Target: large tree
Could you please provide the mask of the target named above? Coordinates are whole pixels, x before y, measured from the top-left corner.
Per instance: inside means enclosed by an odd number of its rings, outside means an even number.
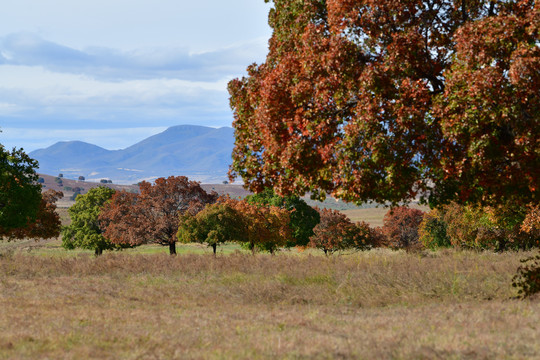
[[[540,145],[540,55],[539,38],[540,12],[535,0],[456,1],[443,0],[275,0],[268,19],[273,31],[269,44],[269,52],[264,63],[248,67],[248,76],[230,81],[231,106],[234,111],[235,145],[230,177],[241,176],[249,189],[257,192],[271,186],[280,194],[302,194],[309,191],[316,196],[328,193],[345,200],[359,203],[371,201],[396,203],[421,196],[433,206],[451,200],[474,203],[539,202]]]
[[[8,151],[0,144],[0,237],[9,236],[13,230],[23,228],[36,219],[41,200],[41,185],[37,183],[38,177],[35,170],[38,166],[38,162],[32,159],[21,149],[15,149]]]
[[[187,212],[196,213],[203,209],[206,204],[214,203],[217,198],[217,193],[213,192],[209,194],[202,188],[198,182],[188,180],[185,176],[171,177],[165,178],[159,178],[155,180],[154,184],[144,181],[139,184],[140,194],[132,194],[121,192],[115,195],[102,213],[100,220],[106,229],[105,233],[114,243],[121,244],[138,245],[152,243],[168,246],[171,255],[176,254],[177,233],[179,226],[179,216]]]

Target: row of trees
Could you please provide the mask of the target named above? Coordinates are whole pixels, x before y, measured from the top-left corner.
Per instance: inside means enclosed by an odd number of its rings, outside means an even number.
[[[455,203],[425,213],[417,209],[403,207],[391,208],[385,216],[382,227],[371,227],[365,222],[354,223],[342,213],[336,210],[312,208],[297,196],[281,197],[269,189],[241,200],[218,196],[215,192],[208,194],[200,187],[199,183],[190,181],[185,177],[158,178],[155,183],[142,182],[140,186],[141,192],[137,194],[100,187],[92,189],[85,195],[78,196],[76,204],[69,209],[72,223],[63,230],[63,243],[66,248],[80,247],[94,249],[97,255],[106,250],[152,243],[168,246],[171,254],[176,254],[176,242],[194,242],[208,244],[216,252],[219,245],[228,242],[242,243],[247,249],[273,252],[282,247],[311,247],[320,249],[327,254],[346,249],[364,250],[376,247],[411,250],[432,249],[443,247],[501,250],[514,249],[527,249],[540,246],[539,207],[509,209],[505,208],[463,206]]]

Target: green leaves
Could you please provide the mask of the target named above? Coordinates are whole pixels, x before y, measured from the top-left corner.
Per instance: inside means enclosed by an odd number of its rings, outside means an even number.
[[[115,192],[115,190],[105,187],[100,186],[89,190],[87,194],[78,196],[74,205],[70,207],[68,211],[71,219],[71,224],[62,229],[62,244],[64,248],[69,249],[79,248],[95,250],[96,254],[100,254],[103,250],[108,250],[116,247],[111,242],[102,235],[103,231],[98,218],[104,205],[112,196]]]
[[[35,170],[38,166],[38,162],[32,159],[21,149],[14,149],[11,151],[6,151],[4,147],[0,144],[0,236],[5,236],[9,234],[11,230],[27,226],[29,222],[35,221],[40,204],[41,198],[41,185],[37,184],[38,177]]]

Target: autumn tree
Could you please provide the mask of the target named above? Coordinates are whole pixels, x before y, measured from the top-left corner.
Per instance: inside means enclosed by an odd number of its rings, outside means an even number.
[[[100,186],[95,188],[90,189],[87,194],[77,196],[76,202],[68,210],[71,220],[71,224],[62,228],[62,244],[64,248],[69,249],[80,248],[94,250],[96,256],[101,255],[103,251],[116,248],[117,246],[109,241],[103,234],[104,230],[99,221],[99,216],[106,202],[110,200],[115,190],[105,187]]]
[[[397,207],[389,210],[384,217],[382,230],[386,237],[387,243],[388,246],[395,249],[400,249],[413,250],[420,249],[422,245],[419,240],[419,227],[423,220],[424,212],[420,210],[406,207]]]
[[[61,227],[61,222],[59,214],[56,211],[57,207],[56,202],[63,197],[63,193],[52,189],[48,189],[42,193],[40,204],[37,211],[36,218],[32,219],[28,218],[25,226],[19,228],[13,229],[4,235],[9,239],[7,240],[28,238],[35,239],[48,239],[60,237]]]
[[[235,145],[229,178],[242,177],[247,187],[255,193],[272,186],[279,194],[311,194],[322,198],[327,192],[337,198],[358,203],[370,201],[397,203],[420,196],[434,206],[453,199],[465,203],[535,203],[539,202],[540,142],[540,53],[538,34],[540,15],[536,2],[531,0],[427,1],[359,0],[275,0],[268,19],[273,30],[266,62],[248,66],[246,77],[229,82],[230,103],[234,113]]]
[[[361,250],[365,250],[373,246],[379,240],[375,231],[371,229],[367,223],[359,223],[355,224],[344,214],[336,210],[323,208],[318,210],[320,217],[320,223],[313,228],[314,235],[310,237],[309,246],[323,250],[325,254],[327,254],[346,249],[353,248]]]
[[[12,230],[25,228],[29,224],[35,222],[40,207],[41,199],[41,185],[37,182],[39,178],[35,170],[38,166],[38,162],[32,159],[21,149],[5,150],[4,146],[0,145],[0,237],[9,236]]]
[[[217,246],[226,242],[241,241],[245,235],[244,229],[246,225],[242,215],[233,207],[225,203],[217,203],[208,205],[201,211],[194,215],[188,212],[180,216],[180,224],[177,235],[179,240],[185,243],[194,242],[207,244],[212,247],[214,255],[216,254]]]
[[[244,200],[227,199],[223,199],[222,202],[236,211],[240,216],[241,236],[238,241],[245,244],[253,253],[258,249],[273,253],[279,248],[286,245],[287,241],[289,241],[292,235],[290,227],[290,211],[273,205],[256,204],[252,204]]]
[[[319,223],[320,219],[319,213],[302,199],[297,196],[287,196],[285,197],[277,195],[272,189],[268,188],[258,194],[249,195],[244,199],[251,204],[258,204],[276,206],[290,211],[290,221],[289,226],[293,235],[286,245],[287,247],[298,246],[305,246],[309,243],[309,239],[313,234],[313,228]]]
[[[176,254],[177,233],[179,226],[179,216],[187,212],[194,214],[203,209],[206,204],[214,203],[217,198],[217,193],[213,192],[209,194],[196,181],[189,181],[187,177],[181,176],[176,177],[172,176],[167,178],[157,178],[153,184],[145,181],[139,183],[140,193],[136,194],[122,192],[113,197],[101,216],[100,220],[106,228],[105,234],[110,238],[113,243],[136,245],[154,243],[169,247],[170,255]]]

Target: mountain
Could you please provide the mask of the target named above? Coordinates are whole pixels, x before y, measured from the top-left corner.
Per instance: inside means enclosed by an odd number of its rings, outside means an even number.
[[[39,172],[54,175],[61,173],[67,178],[77,178],[82,175],[88,180],[110,179],[119,184],[131,184],[136,182],[174,175],[182,175],[187,176],[191,179],[207,183],[221,182],[227,178],[228,167],[231,162],[231,155],[234,143],[233,129],[228,127],[214,128],[191,125],[178,125],[170,128],[159,134],[150,137],[122,150],[108,150],[98,146],[79,141],[59,142],[47,148],[33,151],[28,155],[39,161]]]

